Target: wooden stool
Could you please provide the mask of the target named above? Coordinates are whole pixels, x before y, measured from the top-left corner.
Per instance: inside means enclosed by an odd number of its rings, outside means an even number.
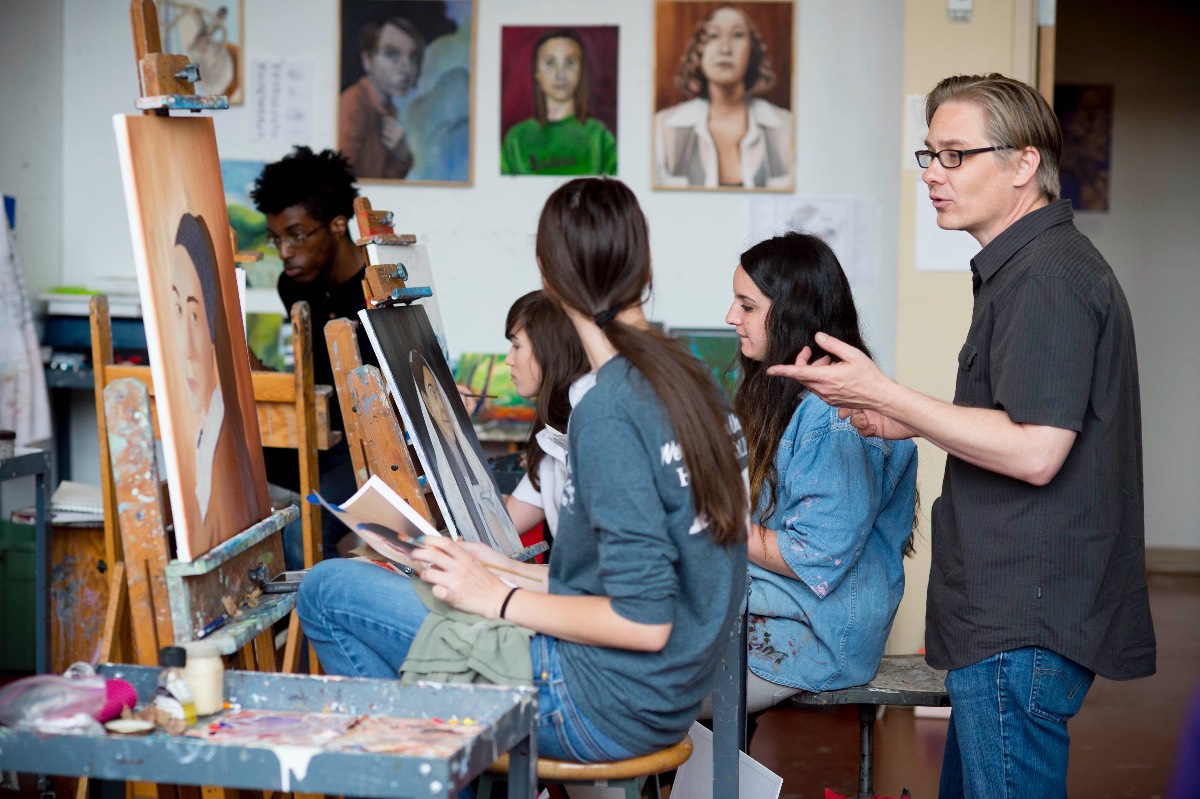
[[[623,788],[627,799],[639,799],[641,792],[640,779],[649,778],[651,787],[650,799],[660,799],[658,775],[682,765],[690,756],[693,748],[690,737],[685,736],[679,743],[659,751],[633,758],[606,763],[585,763],[539,758],[536,762],[537,782],[560,785],[591,785]],[[503,755],[480,778],[478,799],[490,799],[493,783],[508,773],[509,761],[508,755]]]
[[[860,725],[860,766],[858,799],[876,796],[873,789],[873,733],[878,707],[882,705],[946,707],[951,704],[944,684],[945,672],[929,667],[923,655],[901,655],[882,658],[876,677],[866,685],[818,693],[801,692],[790,700],[793,705],[821,706],[851,704],[858,704]]]

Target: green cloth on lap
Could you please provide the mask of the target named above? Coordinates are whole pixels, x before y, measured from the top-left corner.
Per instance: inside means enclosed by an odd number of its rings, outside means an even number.
[[[399,674],[401,679],[410,682],[419,680],[453,683],[487,683],[501,685],[532,686],[531,630],[501,619],[492,620],[459,610],[433,596],[431,587],[419,578],[413,578],[411,582],[418,596],[431,612],[422,624],[410,648]]]

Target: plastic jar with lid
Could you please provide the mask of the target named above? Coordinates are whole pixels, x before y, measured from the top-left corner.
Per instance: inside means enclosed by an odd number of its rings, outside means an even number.
[[[187,652],[187,663],[183,674],[191,688],[197,715],[206,716],[221,711],[224,706],[224,665],[220,649],[214,641],[195,641],[185,645]]]
[[[188,683],[183,675],[187,662],[187,651],[180,646],[169,646],[160,650],[160,664],[162,668],[158,681],[154,703],[155,707],[160,708],[172,717],[182,719],[189,727],[196,722],[196,713],[194,700]]]

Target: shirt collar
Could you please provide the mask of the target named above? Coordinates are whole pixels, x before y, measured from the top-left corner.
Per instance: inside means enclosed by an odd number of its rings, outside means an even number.
[[[1016,221],[1001,233],[972,259],[971,264],[972,271],[977,280],[985,282],[989,280],[1020,250],[1044,231],[1054,226],[1073,221],[1073,213],[1069,199],[1061,199],[1027,214]]]

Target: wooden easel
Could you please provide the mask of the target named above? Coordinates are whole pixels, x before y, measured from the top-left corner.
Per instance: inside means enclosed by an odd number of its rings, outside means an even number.
[[[328,322],[324,329],[343,418],[343,426],[351,452],[357,485],[361,487],[372,474],[378,475],[425,518],[436,525],[439,521],[434,514],[437,505],[428,501],[428,487],[421,484],[413,455],[405,441],[405,434],[379,369],[373,366],[364,366],[357,337],[358,321],[339,317]],[[367,249],[368,244],[411,244],[416,242],[416,235],[395,235],[390,212],[373,210],[368,198],[360,197],[353,202],[360,235],[356,242],[360,248],[366,269],[362,286],[368,307],[373,299],[384,297],[407,287],[394,265],[371,265]]]
[[[119,379],[133,378],[145,386],[150,397],[154,397],[154,385],[149,366],[114,364],[111,328],[107,298],[100,294],[91,301],[91,336],[101,467],[101,490],[105,513],[105,558],[115,566],[110,584],[110,598],[103,638],[102,659],[151,665],[157,662],[157,649],[151,650],[154,658],[146,662],[129,646],[131,630],[143,630],[149,620],[136,605],[127,606],[126,576],[127,567],[124,542],[127,534],[118,522],[119,500],[116,491],[116,475],[112,467],[104,395],[106,388]],[[257,404],[262,445],[297,449],[302,492],[315,491],[318,478],[317,451],[331,446],[340,440],[336,431],[330,431],[328,401],[332,391],[328,386],[317,392],[312,380],[311,323],[307,303],[296,303],[291,316],[296,367],[294,373],[252,372],[252,380]],[[320,520],[318,508],[305,502],[301,514],[305,567],[310,567],[321,559]],[[284,672],[295,672],[299,666],[299,622],[294,616],[289,622],[289,634],[282,665]],[[156,405],[151,401],[149,415],[152,433],[157,431]],[[246,666],[258,664],[259,658],[240,660]],[[268,578],[281,569],[275,565]],[[274,671],[274,655],[269,659]]]
[[[358,344],[356,319],[333,319],[324,328],[343,417],[343,425],[352,455],[357,484],[361,486],[372,474],[378,476],[435,526],[444,526],[436,502],[430,502],[431,488],[420,479],[419,462],[407,443],[402,423],[378,367],[363,365]],[[360,235],[356,242],[362,251],[365,265],[363,288],[368,308],[385,303],[408,302],[433,295],[429,287],[407,287],[408,274],[402,264],[371,263],[368,244],[415,244],[416,235],[396,234],[392,228],[392,213],[373,209],[367,198],[358,197],[354,204]],[[544,541],[515,553],[517,559],[529,559],[548,548]]]

